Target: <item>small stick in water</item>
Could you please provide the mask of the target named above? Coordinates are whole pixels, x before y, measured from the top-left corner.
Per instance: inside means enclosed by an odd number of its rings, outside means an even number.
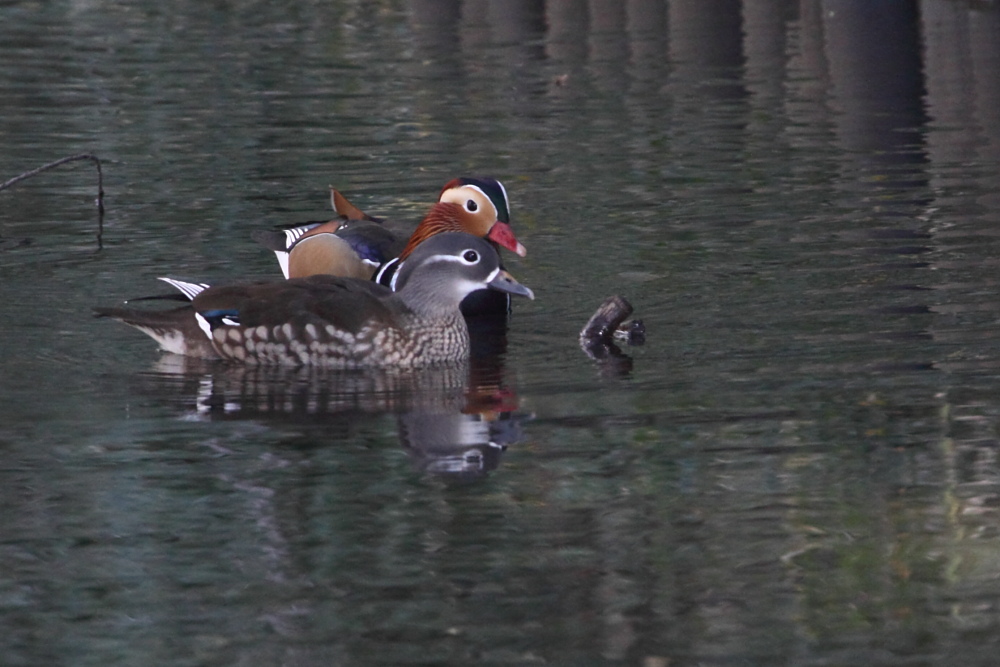
[[[21,181],[67,163],[80,160],[89,160],[95,164],[98,176],[98,195],[96,201],[99,215],[97,240],[100,248],[103,234],[104,198],[102,165],[100,159],[95,155],[87,153],[65,157],[14,177],[0,184],[0,191],[8,188]]]

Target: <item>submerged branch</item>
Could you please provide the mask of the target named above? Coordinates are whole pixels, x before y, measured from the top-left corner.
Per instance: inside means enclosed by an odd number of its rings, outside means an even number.
[[[614,342],[614,338],[619,338],[631,345],[643,345],[645,338],[645,327],[641,320],[626,321],[627,317],[633,313],[633,306],[623,297],[615,295],[606,299],[598,308],[581,331],[579,337],[580,346],[588,356],[601,364],[603,374],[622,378],[632,370],[632,358],[623,353]]]
[[[89,160],[96,166],[98,178],[98,195],[96,200],[99,216],[97,237],[99,247],[102,243],[104,207],[103,175],[101,161],[96,155],[86,153],[65,157],[23,173],[0,184],[0,191],[8,188],[23,180],[70,162],[82,160]]]

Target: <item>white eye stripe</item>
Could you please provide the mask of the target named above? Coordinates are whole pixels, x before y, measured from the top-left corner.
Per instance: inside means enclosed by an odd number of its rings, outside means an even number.
[[[418,271],[425,275],[429,272],[439,271],[442,278],[447,277],[444,281],[451,283],[458,281],[463,284],[467,283],[479,285],[473,289],[482,289],[484,284],[480,282],[479,276],[484,272],[490,272],[487,281],[494,279],[499,271],[498,258],[491,258],[487,248],[480,249],[468,246],[455,252],[443,252],[426,256],[419,260],[419,265],[413,263],[417,260],[410,259],[399,264],[399,270],[392,274],[389,287],[396,292],[404,282],[409,280],[411,275]],[[452,269],[434,269],[430,267],[438,263],[451,263],[458,264],[460,268]],[[471,260],[464,258],[469,253],[473,254],[475,258]]]
[[[498,214],[497,210],[489,196],[478,186],[470,184],[468,184],[461,187],[473,189],[484,197],[485,201],[488,202],[494,213],[495,218]],[[504,190],[504,196],[506,200],[506,193]],[[509,203],[508,208],[509,210]]]
[[[481,253],[470,248],[461,251],[458,255],[448,254],[443,254],[433,255],[424,260],[424,263],[428,263],[441,261],[454,262],[469,266],[479,263],[481,259]],[[469,261],[464,259],[464,255],[470,251],[475,253],[477,258],[475,261]]]
[[[510,204],[508,195],[506,189],[500,181],[496,180],[492,181],[499,187],[503,197],[505,207],[509,214],[510,208]],[[478,186],[470,184],[464,187],[473,188],[482,194],[493,207],[496,213],[496,208],[493,204],[493,200]]]
[[[506,208],[509,213],[510,210],[510,204],[507,192],[504,186],[500,181],[494,181],[499,188],[502,193],[504,199],[504,203]]]

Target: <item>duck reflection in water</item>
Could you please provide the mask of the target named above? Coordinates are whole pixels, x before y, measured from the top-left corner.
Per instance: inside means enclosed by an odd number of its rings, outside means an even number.
[[[306,432],[310,441],[323,446],[354,437],[362,420],[386,413],[396,415],[400,445],[407,451],[415,468],[456,481],[475,481],[498,467],[506,449],[523,438],[522,425],[530,416],[517,412],[519,402],[515,389],[506,381],[503,360],[506,347],[506,325],[494,319],[470,324],[472,354],[468,362],[417,369],[338,371],[312,367],[246,366],[165,353],[145,377],[149,392],[155,392],[160,400],[172,397],[185,420],[246,420],[279,427],[293,427]]]
[[[219,287],[169,280],[190,302],[176,309],[96,308],[96,315],[122,321],[155,339],[165,351],[222,363],[199,383],[198,409],[242,413],[247,405],[270,414],[305,410],[305,414],[337,412],[341,408],[436,415],[437,431],[457,447],[495,447],[488,430],[463,428],[449,422],[477,419],[495,410],[463,410],[500,387],[497,370],[484,375],[496,379],[493,385],[481,383],[482,370],[472,374],[470,360],[501,359],[506,343],[506,316],[489,317],[484,326],[468,327],[459,307],[465,297],[483,288],[533,298],[533,293],[500,268],[499,255],[487,241],[465,233],[439,233],[418,246],[399,269],[397,291],[362,280],[321,275],[279,282],[239,284]],[[406,429],[410,448],[421,449],[428,427]],[[470,466],[481,469],[490,457],[466,456]],[[433,450],[441,451],[439,436]]]

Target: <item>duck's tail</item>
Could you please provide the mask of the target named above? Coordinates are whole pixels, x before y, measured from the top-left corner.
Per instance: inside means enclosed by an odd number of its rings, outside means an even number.
[[[194,310],[190,305],[178,308],[166,310],[148,310],[142,309],[103,307],[94,309],[95,315],[116,320],[140,330],[155,340],[163,350],[177,354],[208,359],[215,359],[219,358],[210,340],[199,326]]]

